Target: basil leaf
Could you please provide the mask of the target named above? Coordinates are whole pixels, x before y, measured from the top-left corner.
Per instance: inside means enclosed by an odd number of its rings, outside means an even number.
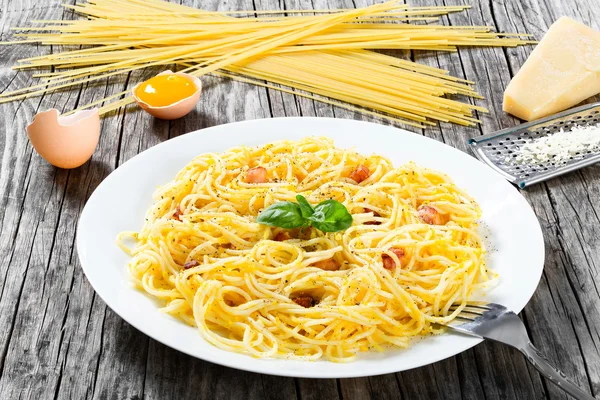
[[[297,195],[296,198],[300,207],[302,216],[304,218],[309,218],[314,213],[314,209],[313,208],[304,196],[300,195]]]
[[[343,204],[335,200],[327,200],[318,204],[314,209],[314,214],[309,217],[308,219],[314,227],[324,232],[334,232],[344,230],[351,226],[353,221],[352,215],[351,215]]]
[[[258,223],[270,226],[275,226],[288,229],[296,228],[305,225],[306,220],[302,215],[299,204],[287,201],[283,201],[274,204],[268,207],[260,213],[256,220]]]
[[[257,222],[269,226],[275,226],[287,229],[302,227],[311,225],[324,232],[335,232],[347,229],[352,225],[353,219],[351,215],[343,204],[335,200],[327,200],[320,203],[313,208],[303,195],[297,195],[296,199],[298,203],[287,201],[279,202],[272,205],[263,210],[257,218]]]

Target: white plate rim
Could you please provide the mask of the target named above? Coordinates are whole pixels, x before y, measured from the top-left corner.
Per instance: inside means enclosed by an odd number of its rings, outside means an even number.
[[[128,318],[115,299],[110,297],[96,279],[90,277],[94,276],[90,261],[86,256],[84,237],[84,227],[90,212],[88,205],[92,204],[106,186],[132,165],[170,146],[190,141],[193,136],[202,135],[209,135],[220,130],[236,130],[254,125],[289,124],[293,126],[319,124],[361,125],[365,129],[384,129],[396,134],[407,134],[436,146],[443,146],[445,150],[459,158],[469,157],[482,168],[495,176],[495,180],[517,199],[535,221],[530,227],[536,247],[534,250],[538,265],[534,265],[536,274],[535,282],[531,282],[532,290],[524,297],[521,305],[512,307],[517,314],[522,310],[533,295],[543,273],[545,247],[541,228],[531,207],[518,190],[490,168],[469,155],[455,148],[422,135],[391,126],[349,119],[314,117],[280,117],[240,121],[201,129],[168,140],[152,147],[136,155],[117,168],[98,185],[86,203],[78,221],[76,246],[82,268],[87,279],[98,295],[113,311],[131,325],[153,339],[168,346],[191,356],[221,365],[242,370],[280,376],[307,378],[346,378],[372,376],[403,371],[424,366],[459,354],[482,342],[480,339],[458,335],[461,339],[461,345],[449,352],[441,355],[437,354],[424,357],[408,366],[399,368],[389,363],[382,367],[371,370],[362,370],[358,368],[339,370],[334,366],[352,365],[354,363],[333,363],[325,361],[303,362],[284,360],[263,360],[218,349],[220,357],[209,355],[200,355],[188,347],[146,329],[139,320]],[[304,364],[307,368],[282,368],[282,362],[288,364]],[[327,368],[310,368],[318,363],[326,364]],[[241,357],[253,362],[239,362]],[[234,147],[238,143],[232,143],[225,148]],[[204,151],[197,151],[198,155]],[[122,265],[123,270],[127,267]]]

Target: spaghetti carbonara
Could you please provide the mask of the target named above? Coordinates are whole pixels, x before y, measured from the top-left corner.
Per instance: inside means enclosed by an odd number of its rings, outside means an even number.
[[[164,311],[196,327],[206,340],[219,348],[263,358],[267,357],[312,360],[351,361],[360,351],[381,350],[386,347],[408,347],[411,338],[432,332],[434,323],[447,321],[457,315],[449,310],[451,304],[463,303],[493,277],[485,267],[483,243],[476,230],[480,211],[478,205],[445,175],[410,163],[395,169],[388,159],[377,155],[365,156],[350,150],[336,148],[330,138],[312,137],[297,141],[278,141],[257,148],[237,147],[220,154],[201,154],[178,173],[174,180],[158,189],[141,232],[122,232],[118,242],[132,257],[128,267],[131,275],[142,290],[164,302]],[[344,231],[325,233],[313,227],[286,229],[259,224],[256,219],[262,209],[281,201],[295,201],[296,194],[301,194],[313,205],[330,198],[342,203],[353,216],[353,225]],[[122,241],[130,236],[138,243],[132,251]]]

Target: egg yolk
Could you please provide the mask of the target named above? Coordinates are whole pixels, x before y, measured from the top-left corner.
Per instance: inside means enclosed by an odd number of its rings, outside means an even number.
[[[144,82],[137,87],[135,91],[136,97],[143,102],[154,107],[162,107],[171,105],[179,101],[187,98],[194,94],[198,89],[192,79],[184,76],[172,74],[165,74],[156,76]]]

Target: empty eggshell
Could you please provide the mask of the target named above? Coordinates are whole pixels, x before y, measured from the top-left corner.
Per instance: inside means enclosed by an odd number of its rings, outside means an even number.
[[[136,90],[138,86],[144,83],[143,82],[135,86],[132,91],[134,99],[141,108],[153,116],[160,119],[171,120],[183,117],[193,110],[200,97],[202,89],[202,84],[199,78],[189,74],[179,72],[175,73],[169,70],[167,70],[157,75],[172,74],[183,76],[191,79],[194,83],[197,89],[192,95],[188,97],[167,106],[158,107],[154,107],[144,102],[136,96]]]
[[[67,169],[75,168],[85,163],[92,155],[99,141],[100,129],[100,122],[98,108],[80,111],[68,116],[59,116],[59,110],[53,109],[39,113],[34,117],[34,121],[27,127],[28,136],[35,150],[46,160],[54,166]]]

